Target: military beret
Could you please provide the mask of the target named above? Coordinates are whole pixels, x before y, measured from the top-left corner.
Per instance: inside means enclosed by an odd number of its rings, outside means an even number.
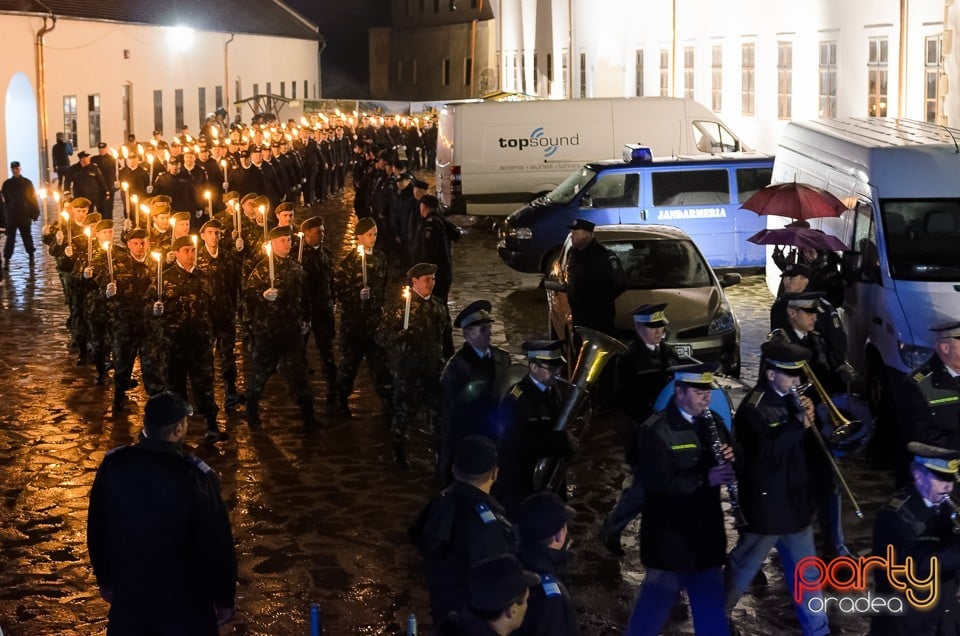
[[[152,205],[152,212],[155,216],[158,215],[170,215],[170,204],[165,202],[153,200]]]
[[[498,458],[496,446],[490,438],[484,435],[475,434],[464,437],[457,443],[455,451],[454,464],[458,471],[465,475],[472,476],[484,475],[497,466]]]
[[[173,241],[170,248],[172,251],[176,251],[182,248],[187,247],[196,247],[192,236],[184,236],[178,238]]]
[[[301,230],[305,232],[306,231],[315,227],[324,228],[324,223],[322,217],[318,216],[313,216],[303,221],[300,226]]]
[[[468,576],[468,605],[478,610],[492,612],[503,612],[526,589],[538,585],[541,579],[536,573],[525,570],[518,559],[514,556],[507,554],[479,561],[470,568]]]
[[[811,277],[811,273],[810,269],[807,265],[799,263],[789,263],[782,269],[781,277],[786,277],[803,276],[809,278]]]
[[[942,480],[951,481],[955,479],[960,471],[960,451],[934,446],[919,442],[909,442],[906,450],[914,456],[912,461],[937,474]]]
[[[288,226],[279,226],[272,229],[268,234],[268,239],[271,240],[286,237],[292,237],[292,229]]]
[[[257,199],[259,196],[259,194],[255,192],[251,192],[246,194],[240,199],[240,204],[244,204],[249,201]]]
[[[668,369],[672,374],[676,382],[703,389],[709,389],[718,388],[715,383],[713,374],[719,367],[718,363],[714,362],[706,363],[674,366]]]
[[[226,201],[235,200],[240,198],[239,192],[235,191],[230,191],[226,192],[223,196],[223,200]]]
[[[82,222],[83,225],[95,225],[100,222],[102,218],[101,214],[97,213],[90,213],[85,216]]]
[[[490,313],[492,306],[490,302],[485,300],[478,300],[471,303],[460,312],[456,317],[453,324],[457,328],[466,328],[478,324],[487,324],[495,322]]]
[[[84,197],[76,197],[70,201],[73,208],[78,209],[84,209],[89,208],[91,204],[90,200]]]
[[[527,341],[521,344],[521,348],[525,351],[528,361],[543,364],[555,366],[562,366],[565,362],[562,356],[563,341],[559,340],[538,340],[536,341]]]
[[[154,396],[149,399],[144,409],[144,427],[149,430],[155,431],[172,425],[193,414],[191,407],[182,397],[171,391],[165,391]]]
[[[180,211],[182,212],[177,212],[171,215],[171,220],[175,222],[190,221],[190,212]]]
[[[418,263],[409,268],[406,274],[408,278],[416,278],[427,275],[432,275],[436,273],[438,269],[438,266],[432,263]]]
[[[355,226],[354,231],[355,235],[360,235],[364,234],[373,229],[377,227],[375,220],[371,217],[365,217],[358,220]]]
[[[275,214],[278,214],[282,212],[289,212],[293,213],[295,208],[294,204],[290,202],[283,202],[277,206],[274,210]]]
[[[522,502],[517,513],[517,521],[521,538],[525,542],[535,543],[546,540],[560,532],[564,525],[573,520],[576,511],[568,505],[556,494],[552,492],[546,491],[536,493],[529,496]]]
[[[129,241],[133,239],[147,239],[147,232],[145,228],[134,228],[127,232],[122,235],[123,242]]]
[[[776,370],[789,375],[799,375],[804,367],[804,361],[809,360],[811,356],[811,352],[808,348],[798,344],[773,342],[768,341],[761,344],[761,351],[762,357],[766,364]]]
[[[668,303],[662,303],[660,304],[644,304],[634,309],[631,313],[635,323],[649,327],[658,327],[667,325],[669,322],[664,313]]]
[[[258,207],[262,206],[269,211],[270,208],[270,201],[268,197],[264,195],[259,195],[256,200],[255,203]]]
[[[153,197],[152,203],[156,204],[157,203],[161,203],[172,204],[172,198],[168,195],[160,194]]]
[[[112,230],[114,226],[114,222],[109,219],[103,219],[96,223],[93,231],[98,232],[105,230]]]
[[[583,230],[589,232],[593,232],[595,228],[595,223],[588,221],[584,219],[576,219],[569,227],[570,230]]]
[[[424,195],[420,200],[420,204],[424,205],[430,209],[435,210],[439,209],[439,201],[437,197],[432,195]]]
[[[412,184],[414,188],[424,189],[425,190],[429,188],[428,183],[422,180],[414,178]]]
[[[960,321],[952,320],[933,325],[929,328],[934,334],[935,338],[939,339],[956,338],[960,338]]]
[[[219,220],[213,219],[208,221],[201,226],[200,231],[202,233],[208,229],[213,229],[222,230],[222,226]]]

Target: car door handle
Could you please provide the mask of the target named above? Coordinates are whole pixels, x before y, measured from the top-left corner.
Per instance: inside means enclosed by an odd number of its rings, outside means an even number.
[[[648,211],[644,209],[640,211],[640,219],[643,221],[647,221]]]

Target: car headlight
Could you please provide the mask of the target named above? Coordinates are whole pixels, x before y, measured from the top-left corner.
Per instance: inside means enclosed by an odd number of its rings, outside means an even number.
[[[531,229],[527,227],[512,227],[507,230],[507,235],[512,238],[522,240],[531,239],[533,234]]]
[[[710,322],[708,330],[708,335],[712,335],[729,331],[734,330],[735,321],[733,313],[726,307],[721,307],[715,316]]]
[[[924,346],[910,345],[899,341],[898,347],[901,358],[905,366],[909,369],[913,369],[920,366],[933,355],[934,351],[932,348]]]

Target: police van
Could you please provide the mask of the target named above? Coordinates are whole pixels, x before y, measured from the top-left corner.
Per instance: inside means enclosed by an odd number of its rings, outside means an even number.
[[[747,242],[747,238],[766,227],[766,219],[739,207],[745,200],[770,182],[774,160],[772,156],[756,153],[739,153],[655,158],[649,147],[630,145],[624,148],[622,160],[587,163],[572,173],[555,189],[511,214],[499,228],[498,254],[506,264],[517,271],[547,273],[558,254],[573,219],[582,218],[600,225],[633,224],[659,224],[677,227],[692,238],[713,268],[742,269],[760,269],[765,265],[766,253],[763,247]]]
[[[892,379],[924,362],[933,353],[930,326],[936,323],[960,318],[960,160],[960,130],[904,119],[852,118],[788,123],[782,133],[774,167],[773,182],[801,182],[823,188],[837,196],[849,209],[836,219],[813,219],[810,224],[840,238],[847,247],[841,262],[847,286],[842,307],[843,322],[847,332],[849,361],[869,381],[871,403],[880,405]],[[777,268],[767,267],[768,285]]]

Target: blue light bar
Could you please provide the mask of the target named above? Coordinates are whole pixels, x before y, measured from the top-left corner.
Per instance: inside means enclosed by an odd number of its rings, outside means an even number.
[[[627,163],[647,163],[653,160],[652,148],[646,146],[635,144],[625,144],[623,152],[623,161]]]

